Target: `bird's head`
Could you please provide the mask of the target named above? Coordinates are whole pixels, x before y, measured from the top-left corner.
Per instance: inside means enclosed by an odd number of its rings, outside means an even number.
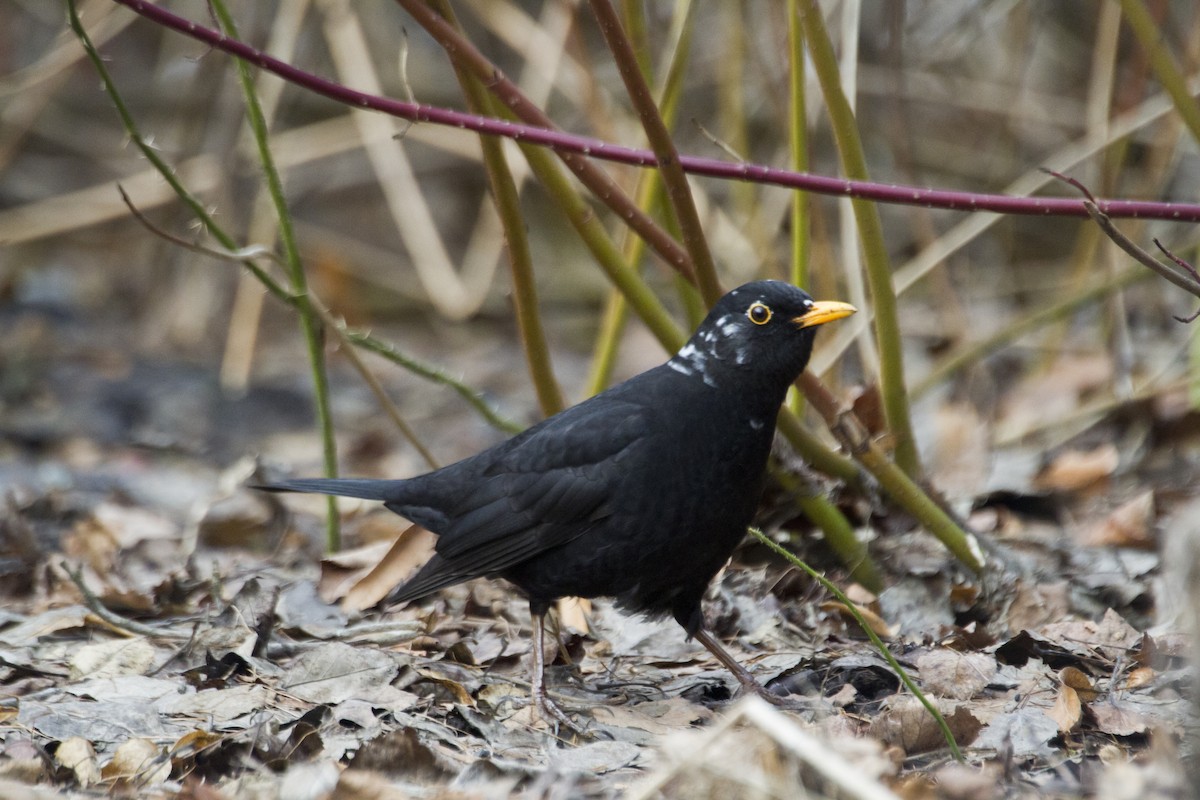
[[[720,386],[734,380],[754,388],[784,390],[805,369],[811,354],[817,326],[855,313],[856,309],[849,304],[830,301],[814,301],[805,291],[785,282],[768,280],[748,283],[729,292],[718,301],[690,339],[667,364],[677,372],[701,378],[709,385]]]

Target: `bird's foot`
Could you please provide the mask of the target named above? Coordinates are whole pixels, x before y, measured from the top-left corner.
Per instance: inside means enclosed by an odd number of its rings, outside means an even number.
[[[739,676],[739,681],[742,687],[741,696],[745,696],[749,694],[754,694],[768,703],[778,708],[786,710],[800,710],[805,707],[803,703],[798,702],[790,697],[777,694],[753,678],[748,681],[741,680]]]
[[[534,691],[533,696],[534,707],[539,716],[554,728],[556,733],[560,726],[579,736],[588,736],[587,732],[573,720],[555,703],[543,692]]]

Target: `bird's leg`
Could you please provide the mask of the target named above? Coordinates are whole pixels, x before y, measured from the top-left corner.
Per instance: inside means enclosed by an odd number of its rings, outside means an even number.
[[[544,645],[545,613],[531,610],[533,625],[533,664],[531,680],[532,696],[535,707],[544,720],[554,725],[561,724],[578,733],[582,730],[548,697],[545,686],[545,650]]]
[[[698,628],[694,634],[694,638],[710,651],[713,655],[737,680],[745,691],[753,692],[767,701],[777,706],[783,706],[790,705],[786,699],[772,693],[764,686],[742,665],[707,631],[703,628]]]

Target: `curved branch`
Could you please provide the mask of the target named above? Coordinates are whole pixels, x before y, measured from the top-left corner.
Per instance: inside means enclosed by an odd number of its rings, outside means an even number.
[[[363,93],[297,68],[248,45],[142,0],[113,0],[144,17],[253,64],[295,84],[349,106],[367,108],[404,119],[462,128],[628,165],[654,167],[657,161],[652,151],[612,144],[598,139],[422,104],[405,102]],[[985,211],[1017,215],[1089,217],[1083,201],[1071,198],[1022,197],[955,191],[842,179],[774,168],[760,165],[681,155],[680,163],[687,173],[717,178],[749,181],[829,195],[869,199],[886,203],[965,211]],[[1183,222],[1200,222],[1200,203],[1176,203],[1106,199],[1097,201],[1098,208],[1110,217],[1156,219]]]

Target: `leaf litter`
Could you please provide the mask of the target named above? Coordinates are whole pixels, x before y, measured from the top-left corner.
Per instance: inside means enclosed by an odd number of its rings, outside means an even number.
[[[969,763],[950,763],[940,732],[846,615],[804,576],[747,543],[705,599],[708,624],[761,680],[793,701],[786,711],[737,699],[736,683],[673,623],[625,617],[602,600],[560,622],[548,678],[552,694],[583,724],[587,739],[553,730],[531,712],[527,677],[531,650],[525,603],[501,582],[477,581],[384,614],[370,607],[427,556],[429,535],[362,503],[342,506],[347,549],[333,556],[320,552],[321,503],[265,496],[240,488],[260,465],[235,458],[216,470],[208,457],[97,441],[82,463],[103,466],[98,486],[80,478],[66,491],[32,479],[6,495],[0,518],[7,579],[0,588],[0,796],[91,796],[99,792],[149,797],[653,797],[792,796],[798,783],[819,791],[864,780],[882,797],[1044,796],[1183,797],[1187,786],[1182,766],[1195,756],[1194,553],[1200,550],[1200,500],[1179,470],[1200,448],[1200,417],[1168,402],[1138,406],[1141,427],[1161,431],[1132,452],[1112,447],[1136,421],[1123,411],[1042,453],[1034,443],[1001,448],[978,431],[998,421],[958,401],[944,405],[933,477],[980,534],[995,542],[988,575],[980,582],[959,571],[935,542],[877,499],[839,498],[890,574],[879,596],[847,584],[852,599],[945,716]],[[784,515],[773,533],[845,586],[845,573],[804,522]],[[997,404],[1012,430],[1036,419],[1027,405]],[[1078,369],[1078,395],[1096,383],[1094,364]],[[807,736],[837,752],[813,756]]]

